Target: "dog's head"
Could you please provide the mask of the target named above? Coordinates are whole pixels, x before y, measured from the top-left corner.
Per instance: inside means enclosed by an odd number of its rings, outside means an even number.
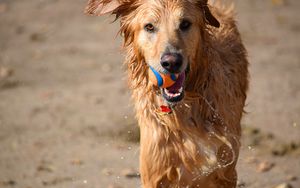
[[[134,51],[139,54],[139,62],[134,63],[144,63],[162,73],[174,73],[179,75],[178,81],[174,85],[169,88],[162,89],[162,96],[169,102],[178,102],[183,99],[184,93],[184,82],[186,73],[190,63],[196,61],[199,49],[203,40],[203,30],[208,25],[219,27],[219,23],[211,13],[207,4],[207,0],[89,0],[86,12],[93,15],[115,14],[117,18],[121,18],[121,32],[125,39],[125,45],[131,45]]]

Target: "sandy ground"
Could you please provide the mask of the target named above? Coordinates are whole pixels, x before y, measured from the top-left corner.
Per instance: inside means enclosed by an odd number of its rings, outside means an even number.
[[[112,18],[93,18],[82,15],[85,0],[0,0],[0,188],[39,188],[43,187],[64,188],[133,188],[141,186],[138,174],[138,157],[139,153],[137,129],[130,100],[130,95],[126,87],[126,78],[121,64],[123,57],[120,50],[120,38],[116,37],[118,24],[109,24]],[[251,82],[245,117],[243,121],[243,145],[238,165],[239,179],[239,187],[256,188],[272,188],[284,182],[295,188],[300,187],[300,49],[300,18],[299,14],[300,0],[236,0],[237,18],[239,27],[249,53]]]

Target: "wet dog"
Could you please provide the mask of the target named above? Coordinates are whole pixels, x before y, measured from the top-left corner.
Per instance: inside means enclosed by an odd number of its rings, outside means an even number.
[[[226,8],[217,2],[210,4],[205,0],[89,0],[86,13],[99,16],[106,14],[114,14],[120,21],[120,32],[124,39],[124,47],[126,51],[126,57],[125,64],[128,68],[128,76],[140,129],[141,138],[140,167],[142,184],[144,188],[172,187],[231,188],[236,187],[237,175],[235,168],[239,153],[241,128],[240,123],[243,111],[248,85],[248,64],[246,51],[243,45],[235,22],[232,8]],[[149,81],[149,67],[159,73],[179,75],[173,86],[165,88],[159,87]]]

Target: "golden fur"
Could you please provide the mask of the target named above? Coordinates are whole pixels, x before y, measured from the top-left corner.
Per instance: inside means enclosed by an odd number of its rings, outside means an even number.
[[[86,12],[90,14],[99,15],[111,13],[121,20],[121,27],[120,32],[124,38],[124,47],[126,51],[126,58],[125,63],[128,68],[129,85],[132,89],[132,94],[135,105],[136,114],[140,127],[141,139],[140,168],[142,183],[144,188],[173,187],[231,188],[236,187],[237,174],[235,168],[239,152],[240,142],[240,121],[242,116],[248,85],[248,62],[246,58],[246,51],[243,45],[233,17],[233,10],[224,8],[218,3],[207,7],[207,0],[90,0]],[[190,66],[190,70],[185,83],[185,98],[173,108],[173,113],[168,115],[157,114],[157,109],[160,104],[161,96],[156,94],[160,91],[149,82],[147,72],[149,65],[159,68],[159,58],[165,47],[170,44],[180,49]],[[181,36],[175,31],[182,17],[186,17],[194,23],[189,33]],[[154,39],[143,31],[143,23],[154,22],[161,30]],[[212,14],[220,23],[220,28],[215,28],[210,25],[217,25]]]

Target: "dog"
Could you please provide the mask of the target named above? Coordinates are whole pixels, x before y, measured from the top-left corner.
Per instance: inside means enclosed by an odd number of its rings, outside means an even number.
[[[99,16],[107,14],[115,15],[120,21],[120,33],[124,39],[124,47],[126,54],[125,64],[127,68],[129,85],[132,91],[132,96],[135,106],[136,115],[140,128],[140,170],[142,186],[146,188],[179,188],[183,187],[194,188],[231,188],[236,187],[237,178],[236,165],[239,153],[241,132],[240,120],[243,114],[248,86],[248,67],[247,52],[243,44],[235,22],[233,8],[224,5],[218,1],[211,3],[206,0],[89,0],[85,10],[87,14]],[[174,86],[163,88],[152,83],[149,77],[149,67],[159,73],[170,74],[176,74],[177,76]]]

